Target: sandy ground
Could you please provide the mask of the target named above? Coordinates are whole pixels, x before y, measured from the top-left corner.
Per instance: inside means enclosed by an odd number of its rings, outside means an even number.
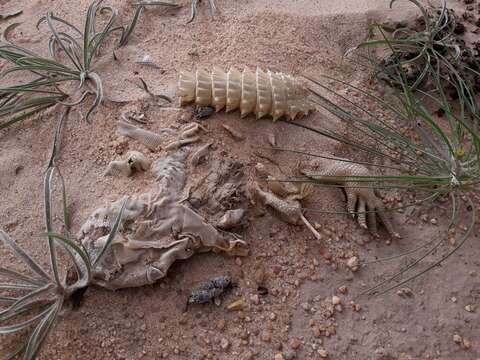
[[[239,234],[250,244],[250,256],[239,259],[213,254],[198,255],[172,267],[166,279],[152,286],[112,292],[97,288],[89,289],[82,307],[75,311],[67,309],[51,334],[40,359],[321,359],[324,354],[330,359],[445,359],[480,359],[480,253],[478,231],[453,258],[427,275],[409,284],[411,296],[400,296],[394,292],[372,299],[357,295],[412,259],[405,259],[392,263],[370,265],[353,274],[344,264],[354,254],[364,261],[394,255],[413,248],[443,234],[447,214],[439,207],[427,213],[428,219],[437,217],[439,226],[415,218],[406,224],[403,215],[397,214],[397,225],[404,238],[391,242],[385,234],[378,240],[373,240],[347,216],[312,213],[308,217],[319,226],[324,239],[318,242],[305,228],[287,225],[270,212],[254,207],[249,209],[247,224]],[[67,184],[73,221],[73,229],[77,230],[94,209],[126,195],[142,191],[153,184],[155,177],[149,172],[128,178],[109,178],[102,175],[108,163],[128,150],[142,150],[153,160],[165,154],[150,152],[134,141],[126,141],[116,133],[116,122],[125,110],[136,110],[145,114],[151,130],[167,127],[177,128],[192,117],[191,109],[159,108],[135,84],[142,77],[154,93],[174,96],[177,72],[197,66],[256,66],[296,74],[326,73],[345,76],[348,80],[360,82],[367,76],[341,61],[343,52],[365,36],[368,21],[379,16],[390,16],[384,0],[277,0],[217,0],[221,15],[210,17],[207,3],[201,4],[198,18],[186,26],[188,5],[175,12],[152,9],[146,12],[128,45],[117,52],[117,64],[107,53],[97,62],[96,70],[101,74],[108,99],[96,114],[92,125],[86,125],[77,109],[72,112],[66,125],[59,163]],[[50,110],[19,126],[0,133],[0,225],[43,264],[48,265],[46,245],[35,236],[43,231],[42,173],[47,161],[58,113]],[[255,148],[267,145],[267,135],[275,134],[279,145],[348,156],[348,152],[341,146],[284,124],[238,118],[238,114],[219,113],[203,122],[210,132],[202,134],[202,144],[212,140],[214,144],[206,162],[188,174],[192,183],[227,159],[240,163],[246,180],[255,177],[254,166],[260,162],[279,174],[290,175],[300,158],[284,153],[273,153]],[[47,30],[35,31],[35,20],[49,10],[78,24],[88,5],[88,1],[0,0],[0,10],[24,9],[22,15],[0,25],[4,26],[13,21],[22,23],[12,34],[12,40],[43,51],[47,37]],[[193,306],[184,314],[183,307],[190,290],[203,281],[227,273],[232,274],[239,285],[223,297],[220,305]],[[345,204],[340,190],[319,189],[308,199],[307,206],[343,212]],[[318,111],[302,121],[309,124],[338,127],[343,125]],[[124,19],[129,19],[133,12],[128,2],[115,0],[109,3],[119,8]],[[245,135],[246,140],[236,141],[223,130],[222,123],[235,127]],[[269,293],[265,296],[257,296],[258,277],[263,271]],[[225,306],[243,296],[247,306],[241,311],[228,311]],[[145,55],[149,55],[162,70],[135,64]],[[471,349],[465,349],[452,340],[456,333],[471,342]],[[2,249],[0,255],[2,265],[14,264],[14,259]],[[335,308],[330,304],[332,295],[340,296],[342,305]],[[10,342],[1,339],[0,356]],[[466,305],[472,305],[473,312],[465,311]],[[277,165],[257,154],[267,155]]]

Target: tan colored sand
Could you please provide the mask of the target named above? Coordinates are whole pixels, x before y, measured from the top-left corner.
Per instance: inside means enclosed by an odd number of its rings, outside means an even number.
[[[311,214],[310,219],[319,224],[324,240],[319,244],[305,228],[285,225],[271,213],[253,209],[242,237],[251,245],[251,256],[240,260],[208,253],[174,265],[164,282],[144,288],[112,292],[93,288],[87,293],[84,305],[77,311],[66,311],[49,338],[40,359],[273,359],[275,354],[283,353],[285,358],[296,352],[296,359],[321,359],[318,350],[326,349],[331,359],[474,359],[480,356],[478,311],[471,313],[464,311],[464,305],[480,303],[479,242],[472,241],[442,268],[411,284],[415,296],[404,298],[393,293],[371,300],[353,297],[392,270],[385,265],[369,267],[352,276],[344,265],[353,254],[366,259],[397,254],[441,233],[440,227],[431,225],[399,225],[404,239],[387,246],[384,238],[360,246],[370,238],[348,216]],[[207,1],[202,1],[198,18],[186,25],[189,12],[187,1],[183,0],[184,7],[177,11],[147,10],[127,46],[116,52],[120,62],[113,63],[110,53],[104,53],[94,67],[102,77],[108,99],[97,113],[91,127],[81,120],[85,109],[72,111],[65,128],[60,163],[67,184],[74,229],[78,229],[94,208],[134,192],[141,192],[155,181],[150,173],[115,179],[102,176],[107,164],[122,152],[137,150],[145,152],[153,161],[158,155],[132,141],[125,142],[115,131],[121,112],[132,109],[143,112],[151,122],[150,130],[178,126],[192,115],[190,109],[160,108],[148,102],[148,98],[134,83],[143,78],[154,93],[174,96],[177,71],[198,66],[259,66],[298,75],[325,73],[360,82],[367,76],[342,60],[343,52],[365,37],[368,21],[387,12],[385,0],[217,0],[220,15],[210,18]],[[45,243],[35,235],[43,231],[42,176],[59,114],[53,109],[0,134],[0,226],[47,267],[48,261]],[[273,153],[256,148],[268,145],[267,134],[275,133],[279,145],[346,156],[351,155],[343,147],[287,125],[239,118],[238,114],[220,113],[204,122],[210,131],[203,136],[202,143],[214,142],[208,161],[190,174],[192,181],[201,178],[226,157],[241,163],[246,177],[254,178],[253,168],[259,161],[275,172],[290,175],[300,158],[284,153]],[[13,21],[22,23],[12,35],[14,41],[44,51],[48,33],[45,27],[38,33],[33,24],[48,10],[78,24],[88,5],[89,1],[0,0],[0,11],[19,8],[25,11],[21,16],[0,24],[0,28]],[[185,315],[182,311],[188,291],[203,281],[228,272],[238,280],[238,286],[224,298],[221,306],[193,307]],[[306,206],[343,212],[344,206],[341,190],[318,189]],[[303,121],[311,125],[341,128],[342,124],[318,111]],[[241,297],[246,298],[247,308],[236,313],[225,310],[225,305]],[[265,286],[269,289],[269,296],[256,298],[258,274],[266,272]],[[108,2],[119,8],[123,19],[130,19],[134,10],[126,1]],[[473,341],[471,350],[463,350],[451,339],[455,332]],[[236,141],[226,134],[222,124],[235,127],[247,137],[244,141]],[[341,313],[323,302],[338,293],[344,305]],[[135,64],[143,55],[149,55],[163,71]],[[0,253],[0,263],[5,266],[15,261],[2,249]],[[362,310],[356,313],[347,303],[352,300],[361,305]],[[336,289],[343,285],[349,287],[346,296]],[[326,329],[336,329],[336,335],[326,336]],[[0,354],[10,342],[1,340]],[[272,162],[257,154],[266,155]]]

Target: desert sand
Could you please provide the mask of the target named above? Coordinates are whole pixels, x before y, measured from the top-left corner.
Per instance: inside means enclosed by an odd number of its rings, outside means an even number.
[[[358,295],[409,260],[369,265],[353,273],[345,263],[354,256],[367,261],[404,252],[445,233],[445,209],[423,209],[428,221],[417,219],[406,223],[403,213],[395,218],[402,239],[392,241],[384,231],[379,239],[374,239],[347,215],[308,214],[310,220],[317,224],[323,240],[317,240],[305,227],[288,225],[268,210],[242,203],[249,208],[247,222],[238,234],[250,245],[250,256],[238,258],[212,253],[198,255],[172,266],[166,278],[151,286],[114,291],[91,287],[78,310],[65,309],[38,358],[52,359],[287,359],[402,360],[412,359],[463,360],[480,359],[480,253],[478,230],[457,254],[440,267],[407,285],[403,294],[394,291],[373,299]],[[158,106],[136,85],[142,77],[152,93],[175,97],[177,72],[203,66],[267,68],[297,75],[331,74],[359,84],[368,83],[368,75],[343,59],[344,52],[366,37],[368,23],[373,19],[412,17],[412,7],[401,4],[392,13],[385,0],[217,0],[219,12],[212,17],[206,0],[200,4],[199,15],[188,25],[189,1],[182,0],[180,10],[147,9],[127,46],[116,51],[117,61],[104,52],[94,67],[104,80],[106,98],[89,125],[82,118],[86,107],[74,109],[66,121],[58,164],[62,170],[68,191],[73,228],[76,232],[93,210],[127,195],[142,192],[156,181],[150,172],[115,178],[102,176],[108,163],[131,150],[143,151],[152,161],[165,155],[165,151],[154,152],[116,133],[117,122],[127,110],[145,114],[149,131],[167,127],[175,129],[193,120],[192,107]],[[38,236],[43,230],[42,178],[60,112],[55,107],[0,133],[0,226],[43,264],[48,267],[47,248]],[[259,162],[278,174],[292,175],[300,157],[258,149],[268,145],[268,137],[273,133],[279,145],[348,157],[348,151],[340,145],[285,124],[220,112],[201,122],[207,129],[199,144],[214,143],[205,161],[188,173],[188,180],[194,183],[230,160],[246,182],[255,178],[255,167]],[[15,21],[21,23],[11,34],[12,41],[46,54],[47,28],[35,29],[35,22],[49,10],[78,25],[89,4],[89,0],[0,0],[0,12],[21,8],[24,14],[0,23],[0,29]],[[215,305],[194,305],[184,312],[185,301],[191,289],[207,279],[229,273],[239,283]],[[307,207],[343,212],[345,205],[341,190],[319,188],[307,199]],[[340,122],[318,111],[301,120],[314,126],[341,127]],[[127,1],[111,0],[125,22],[131,18],[134,9]],[[228,311],[225,306],[242,297],[247,303],[242,311]],[[221,125],[226,124],[244,134],[244,140],[233,139]],[[1,265],[15,264],[15,259],[4,249],[0,250]],[[469,340],[472,346],[467,350],[453,341],[455,333]],[[1,338],[0,358],[14,340]],[[137,64],[147,54],[159,68]],[[268,295],[257,295],[258,283],[268,289]],[[203,214],[214,223],[220,214],[207,212]],[[333,307],[331,296],[339,296],[342,305]],[[478,306],[473,312],[465,311],[467,305]]]

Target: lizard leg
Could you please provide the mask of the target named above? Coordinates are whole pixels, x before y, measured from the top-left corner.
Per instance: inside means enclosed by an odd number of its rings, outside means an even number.
[[[392,222],[392,221],[385,210],[382,203],[377,200],[376,211],[385,227],[390,235],[396,238],[401,238],[400,234],[396,231]]]
[[[393,223],[386,213],[382,203],[380,202],[375,194],[376,190],[373,183],[373,188],[369,188],[366,184],[371,182],[356,182],[354,177],[369,177],[371,173],[368,168],[363,165],[350,162],[334,161],[327,164],[318,172],[302,171],[303,174],[320,182],[329,183],[335,183],[344,187],[347,200],[347,211],[354,217],[357,213],[357,221],[362,228],[367,228],[375,235],[377,228],[375,214],[377,214],[384,225],[389,234],[395,237],[401,237],[394,229]],[[366,215],[366,209],[372,211],[371,215]],[[356,210],[357,204],[359,209]]]
[[[366,222],[366,202],[361,198],[359,198],[358,204],[357,221],[361,228],[368,229]]]
[[[368,227],[370,231],[373,235],[377,237],[378,235],[377,228],[377,224],[376,213],[374,210],[374,208],[369,207],[368,210],[367,217],[367,221]]]
[[[358,200],[357,197],[356,192],[351,189],[345,189],[347,204],[347,210],[351,215],[353,219],[355,216],[355,212],[357,201]]]

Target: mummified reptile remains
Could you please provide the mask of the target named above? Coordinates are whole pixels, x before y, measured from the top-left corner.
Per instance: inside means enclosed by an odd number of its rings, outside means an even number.
[[[201,69],[191,72],[181,72],[178,81],[178,94],[181,106],[192,103],[198,106],[212,106],[217,112],[225,108],[227,112],[239,109],[242,118],[253,112],[258,119],[268,115],[275,121],[284,116],[292,120],[305,115],[315,108],[309,100],[306,90],[298,79],[286,74],[267,71],[265,72],[258,68],[255,73],[246,67],[242,73],[233,67],[227,72],[215,66],[211,72]]]
[[[157,160],[153,165],[153,171],[157,179],[156,184],[149,192],[131,195],[125,205],[118,232],[104,256],[92,272],[92,283],[113,290],[121,288],[142,286],[153,283],[166,276],[168,270],[175,261],[188,259],[195,254],[208,251],[225,252],[231,255],[244,256],[248,253],[247,244],[230,233],[220,231],[210,224],[200,215],[185,204],[183,192],[187,179],[186,162],[188,151],[180,150],[171,155]],[[83,225],[77,237],[92,258],[96,258],[103,247],[124,202],[124,198],[118,201],[96,209]]]

